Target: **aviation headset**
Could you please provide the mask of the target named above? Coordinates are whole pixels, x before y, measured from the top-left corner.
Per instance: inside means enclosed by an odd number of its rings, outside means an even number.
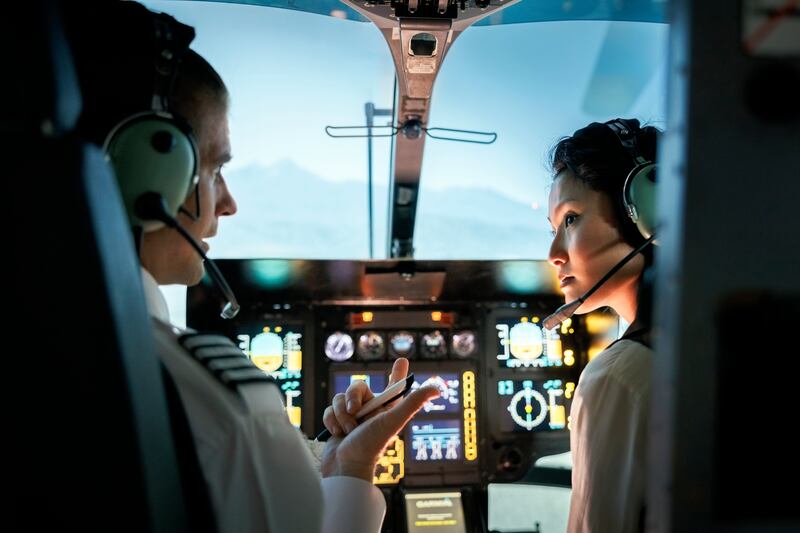
[[[624,182],[621,197],[623,216],[631,222],[643,239],[648,239],[654,234],[656,225],[656,174],[657,164],[644,156],[638,147],[637,136],[642,130],[637,124],[627,120],[618,118],[605,123],[617,137],[622,146],[634,161],[634,166],[628,174]]]
[[[149,232],[163,227],[164,223],[146,215],[139,200],[147,193],[156,193],[163,199],[171,216],[175,217],[192,190],[199,182],[198,170],[199,156],[198,147],[191,129],[187,122],[180,117],[168,111],[168,98],[180,60],[194,37],[194,30],[166,15],[153,14],[154,28],[154,85],[151,104],[151,109],[128,116],[112,128],[104,143],[104,151],[115,172],[131,226]],[[187,215],[195,217],[184,210]]]

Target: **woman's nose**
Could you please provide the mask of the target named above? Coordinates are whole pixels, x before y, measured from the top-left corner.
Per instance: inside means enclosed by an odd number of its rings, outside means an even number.
[[[557,235],[553,240],[549,250],[548,259],[547,259],[549,264],[554,267],[559,267],[567,262],[567,257],[566,252],[561,242],[561,237]]]

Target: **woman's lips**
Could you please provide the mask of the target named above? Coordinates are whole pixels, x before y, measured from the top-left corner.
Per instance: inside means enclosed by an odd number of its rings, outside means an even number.
[[[563,288],[570,284],[574,282],[575,278],[571,276],[567,276],[567,277],[561,279],[560,282],[560,287]]]

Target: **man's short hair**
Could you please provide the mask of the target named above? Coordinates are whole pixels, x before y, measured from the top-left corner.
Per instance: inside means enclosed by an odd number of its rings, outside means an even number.
[[[193,50],[189,50],[183,58],[178,68],[174,84],[169,99],[169,110],[183,117],[197,132],[202,126],[203,114],[209,104],[220,105],[227,109],[228,101],[228,90],[218,72],[201,56]]]

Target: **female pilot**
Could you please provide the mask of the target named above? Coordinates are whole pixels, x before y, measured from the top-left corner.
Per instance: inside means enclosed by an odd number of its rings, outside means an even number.
[[[629,261],[578,308],[577,313],[586,313],[602,307],[610,307],[630,326],[624,336],[607,348],[587,365],[580,378],[571,409],[572,493],[568,524],[569,532],[624,532],[642,530],[645,505],[647,432],[650,394],[650,375],[653,353],[649,346],[649,330],[641,297],[643,272],[652,262],[652,246]],[[652,127],[640,128],[638,120],[616,120],[605,124],[593,123],[558,142],[551,152],[553,181],[549,199],[548,217],[554,231],[548,261],[555,268],[567,303],[580,298],[618,263],[646,240],[625,210],[622,199],[625,180],[642,159],[654,163],[658,130]]]

